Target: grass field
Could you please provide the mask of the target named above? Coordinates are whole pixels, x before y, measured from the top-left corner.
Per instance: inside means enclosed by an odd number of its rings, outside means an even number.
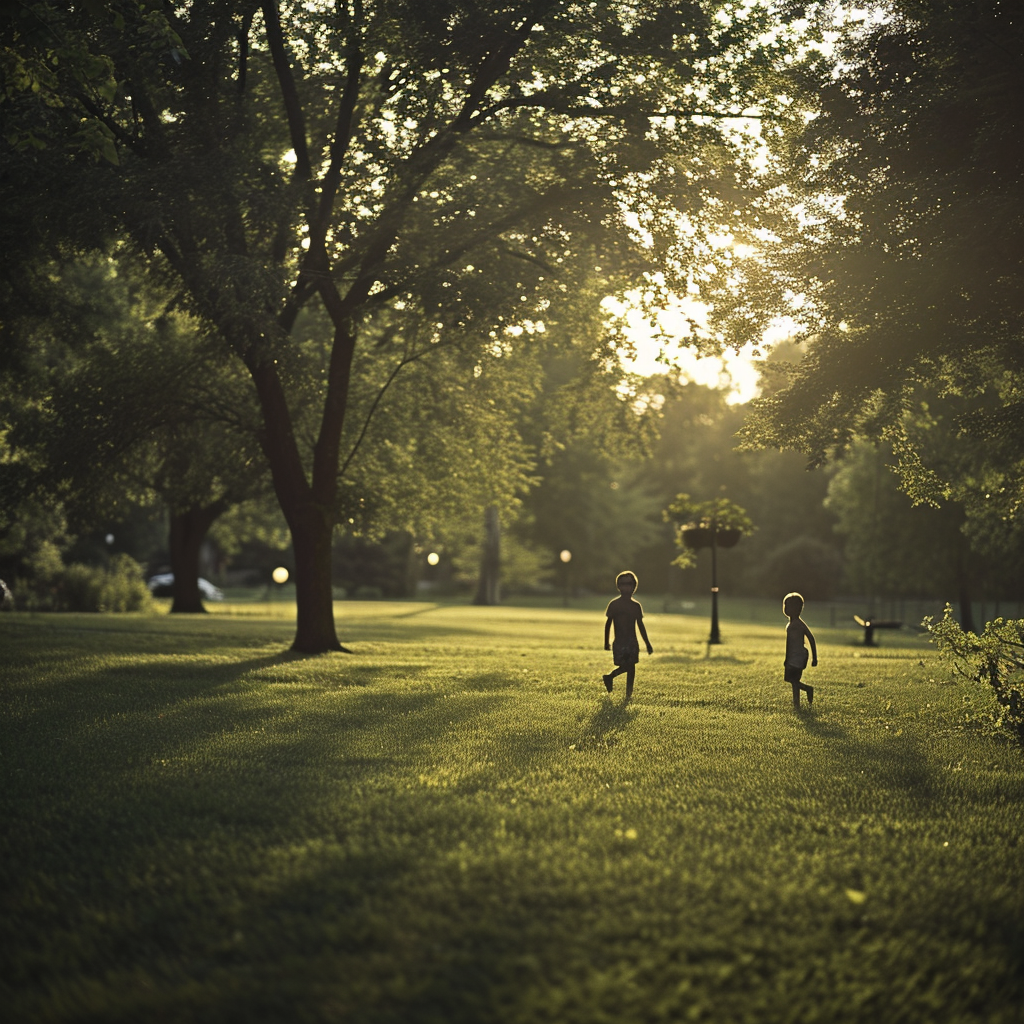
[[[928,645],[912,634],[885,635],[880,649],[857,648],[855,631],[821,628],[808,608],[822,663],[806,677],[818,687],[814,711],[794,713],[781,668],[785,624],[722,622],[727,644],[708,650],[702,617],[648,615],[655,656],[641,661],[633,704],[603,692],[600,612],[351,602],[338,606],[342,636],[357,654],[305,658],[286,653],[294,610],[288,604],[225,606],[205,616],[2,615],[2,991],[7,1020],[33,1022],[358,1022],[362,1024],[709,1021],[1009,1024],[1024,1019],[1024,753],[963,723],[963,689],[946,682]]]

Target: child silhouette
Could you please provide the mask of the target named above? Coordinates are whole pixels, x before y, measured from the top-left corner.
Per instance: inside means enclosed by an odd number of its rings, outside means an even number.
[[[800,616],[804,605],[804,599],[799,593],[791,592],[785,596],[783,603],[784,614],[790,619],[786,632],[785,679],[792,687],[794,707],[799,707],[801,690],[806,692],[808,705],[813,705],[814,687],[801,682],[802,672],[808,663],[808,652],[804,642],[804,636],[809,640],[812,658],[811,665],[817,666],[816,646],[814,636]]]
[[[608,692],[612,691],[614,677],[626,672],[626,701],[631,700],[635,676],[635,667],[639,660],[639,644],[636,634],[637,627],[646,645],[648,655],[653,654],[653,648],[648,638],[644,624],[642,606],[631,597],[639,584],[636,575],[628,570],[619,574],[615,581],[621,597],[612,600],[607,607],[604,634],[604,649],[613,651],[613,659],[617,669],[602,677]],[[614,644],[609,645],[609,634],[614,624]]]

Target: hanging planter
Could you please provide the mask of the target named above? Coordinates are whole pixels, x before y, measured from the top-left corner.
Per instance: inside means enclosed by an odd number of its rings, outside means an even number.
[[[717,528],[705,526],[694,526],[680,530],[682,542],[687,547],[694,550],[711,547],[713,539],[716,547],[729,548],[736,546],[744,533],[738,528]]]
[[[673,564],[686,568],[696,564],[695,551],[709,547],[711,551],[712,583],[711,592],[712,611],[709,644],[721,643],[718,613],[717,552],[719,548],[732,548],[740,541],[741,537],[752,532],[754,528],[744,509],[725,498],[700,503],[692,502],[687,494],[680,494],[664,513],[666,519],[680,524],[677,531],[677,543],[682,550]]]

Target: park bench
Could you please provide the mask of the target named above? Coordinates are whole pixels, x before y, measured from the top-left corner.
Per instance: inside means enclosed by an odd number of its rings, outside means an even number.
[[[903,624],[901,620],[865,619],[857,615],[853,615],[855,622],[864,628],[864,646],[874,646],[874,631],[877,629],[897,629],[901,628]]]

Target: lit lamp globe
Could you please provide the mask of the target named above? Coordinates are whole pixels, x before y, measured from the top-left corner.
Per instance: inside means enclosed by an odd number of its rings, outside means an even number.
[[[559,555],[560,561],[565,564],[569,563],[571,561],[572,555],[571,551],[567,549],[563,549]]]
[[[286,567],[276,567],[272,573],[272,578],[275,583],[280,584],[286,583],[290,575]]]
[[[438,553],[434,552],[430,552],[427,556],[427,563],[431,566],[435,566],[440,562],[440,557]]]

